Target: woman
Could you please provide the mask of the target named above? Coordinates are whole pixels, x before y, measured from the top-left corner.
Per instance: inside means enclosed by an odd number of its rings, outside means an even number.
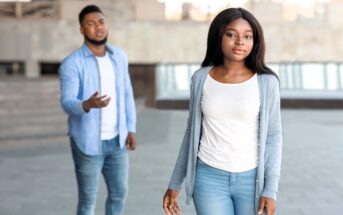
[[[209,29],[206,55],[200,69],[194,73],[192,80],[188,123],[179,154],[171,179],[169,187],[164,196],[163,206],[166,214],[181,214],[177,199],[184,178],[187,197],[187,205],[192,197],[198,215],[252,215],[265,213],[271,215],[275,213],[276,197],[280,172],[282,144],[279,85],[277,76],[264,63],[265,46],[262,28],[254,16],[246,10],[241,8],[231,8],[223,11],[216,16]]]

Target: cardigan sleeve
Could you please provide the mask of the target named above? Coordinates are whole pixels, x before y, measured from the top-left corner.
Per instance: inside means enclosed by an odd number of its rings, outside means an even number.
[[[279,82],[275,75],[271,75],[269,80],[268,97],[269,97],[268,112],[269,114],[268,121],[265,157],[265,168],[264,175],[265,179],[264,188],[261,195],[276,200],[276,198],[281,169],[282,147],[282,135],[280,101],[280,93]]]
[[[182,184],[186,175],[187,169],[187,165],[189,153],[190,145],[190,139],[193,114],[194,98],[194,81],[195,77],[193,74],[190,89],[190,90],[189,113],[186,130],[184,135],[179,153],[174,169],[168,188],[173,190],[180,191],[182,187]]]

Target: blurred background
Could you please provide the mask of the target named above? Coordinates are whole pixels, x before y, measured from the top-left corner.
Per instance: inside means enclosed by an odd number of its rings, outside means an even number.
[[[230,7],[244,7],[254,14],[263,27],[267,46],[266,57],[267,64],[280,76],[284,141],[283,165],[277,214],[315,215],[324,214],[341,214],[343,210],[343,146],[342,142],[343,132],[343,0],[125,0],[0,0],[0,215],[75,214],[76,200],[76,184],[67,136],[67,116],[61,111],[59,100],[58,68],[63,58],[83,44],[83,38],[79,30],[78,13],[85,5],[96,4],[104,11],[110,30],[109,42],[125,50],[129,59],[129,67],[135,95],[138,120],[137,130],[138,146],[136,151],[131,153],[130,188],[126,211],[127,215],[163,214],[162,198],[169,181],[186,125],[190,78],[194,71],[198,69],[205,54],[208,29],[211,21],[221,10]],[[96,214],[103,214],[106,191],[102,182],[100,189]],[[183,214],[195,215],[194,207],[182,204]],[[179,199],[184,204],[184,190]]]

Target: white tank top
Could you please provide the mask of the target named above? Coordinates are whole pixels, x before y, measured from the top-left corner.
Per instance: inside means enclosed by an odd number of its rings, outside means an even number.
[[[117,123],[117,111],[116,100],[115,78],[115,74],[111,60],[106,52],[105,56],[101,57],[96,57],[98,64],[100,72],[100,80],[101,90],[100,88],[101,95],[106,95],[112,98],[111,99],[108,106],[101,108],[101,140],[109,140],[114,138],[118,134]]]
[[[258,118],[260,102],[257,76],[256,74],[248,80],[241,83],[234,84],[222,83],[215,80],[208,74],[204,85],[201,106],[203,115],[202,130],[202,134],[198,156],[205,163],[216,168],[231,172],[243,172],[257,167],[258,153]]]

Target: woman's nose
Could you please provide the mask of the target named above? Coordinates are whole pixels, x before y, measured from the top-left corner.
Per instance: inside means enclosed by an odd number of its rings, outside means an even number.
[[[238,39],[234,42],[238,45],[244,45],[242,38],[237,38]]]

